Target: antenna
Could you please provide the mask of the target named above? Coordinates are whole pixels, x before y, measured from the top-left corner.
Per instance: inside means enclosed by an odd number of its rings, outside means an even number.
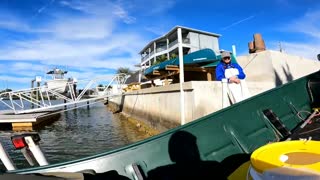
[[[282,52],[283,52],[282,46],[280,40],[279,42],[279,51]]]

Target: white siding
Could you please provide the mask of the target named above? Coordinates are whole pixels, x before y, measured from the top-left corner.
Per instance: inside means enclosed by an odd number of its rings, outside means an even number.
[[[209,48],[215,51],[219,51],[218,43],[218,39],[215,37],[210,36],[201,34],[199,35],[200,43],[200,49]]]
[[[194,52],[200,50],[200,49],[209,48],[215,51],[215,52],[219,52],[219,48],[218,39],[219,38],[207,35],[200,34],[198,33],[190,32],[188,36],[190,39],[191,52]]]

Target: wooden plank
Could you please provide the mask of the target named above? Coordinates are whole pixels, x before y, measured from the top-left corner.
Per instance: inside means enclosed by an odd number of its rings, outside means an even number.
[[[211,72],[207,72],[207,79],[208,81],[212,81],[212,73]]]
[[[29,122],[23,122],[21,123],[12,123],[12,127],[26,127],[24,126],[28,127],[32,127],[33,123]]]
[[[160,72],[158,70],[154,70],[152,74],[153,75],[160,75]]]
[[[162,71],[159,71],[160,75],[152,77],[152,79],[149,75],[148,80],[152,80],[165,78],[169,76],[173,76],[174,75],[179,74],[179,71],[175,71],[169,72],[171,71],[166,72]]]
[[[46,124],[58,119],[61,115],[60,113],[57,113],[57,111],[53,111],[39,112],[27,114],[1,114],[2,111],[0,111],[0,124],[3,123],[11,124],[12,128],[14,131],[27,130],[33,130],[34,126],[37,126],[41,124]]]
[[[179,71],[179,66],[173,65],[167,65],[165,68],[165,70],[170,70]]]
[[[12,123],[12,130],[15,131],[29,130],[33,130],[33,124],[30,122],[26,123]]]

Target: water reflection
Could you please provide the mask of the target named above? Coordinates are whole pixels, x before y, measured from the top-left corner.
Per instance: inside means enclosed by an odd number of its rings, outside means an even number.
[[[89,110],[86,106],[81,108],[61,113],[60,119],[35,131],[38,132],[41,138],[40,145],[44,151],[47,158],[50,163],[56,163],[88,156],[120,147],[137,141],[146,138],[146,134],[142,132],[138,132],[135,126],[122,120],[116,115],[107,110],[107,109],[102,103],[90,106]],[[10,155],[14,157],[14,161],[18,168],[28,167],[28,165],[22,154],[18,151],[14,150],[13,146],[10,141],[10,137],[15,133],[11,131],[0,131],[0,140]],[[4,166],[0,162],[1,166],[0,169],[4,169]]]

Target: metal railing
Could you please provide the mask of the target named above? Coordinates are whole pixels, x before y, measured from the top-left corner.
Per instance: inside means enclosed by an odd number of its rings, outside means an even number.
[[[69,105],[74,105],[80,103],[87,103],[91,101],[95,101],[100,100],[117,95],[122,94],[122,87],[129,76],[125,74],[121,73],[116,75],[108,82],[109,77],[105,76],[100,77],[90,80],[86,80],[75,82],[68,82],[67,87],[68,91],[63,93],[57,91],[56,88],[54,89],[50,89],[45,86],[8,92],[0,93],[0,103],[4,104],[8,108],[12,110],[15,114],[28,113],[51,110],[63,107],[67,107]],[[76,93],[76,87],[82,84],[86,84],[83,89],[81,93]],[[64,102],[59,104],[54,104],[53,101],[57,99],[64,100]],[[107,85],[103,87],[99,87],[99,91],[97,91],[97,87],[103,82],[107,82],[108,81]],[[118,88],[118,91],[112,90],[114,87]],[[93,91],[93,94],[88,92]]]
[[[160,52],[167,50],[167,47],[165,46],[161,46],[157,48],[156,51],[157,53]]]
[[[169,48],[170,48],[177,44],[178,43],[178,39],[175,40],[169,44]]]

